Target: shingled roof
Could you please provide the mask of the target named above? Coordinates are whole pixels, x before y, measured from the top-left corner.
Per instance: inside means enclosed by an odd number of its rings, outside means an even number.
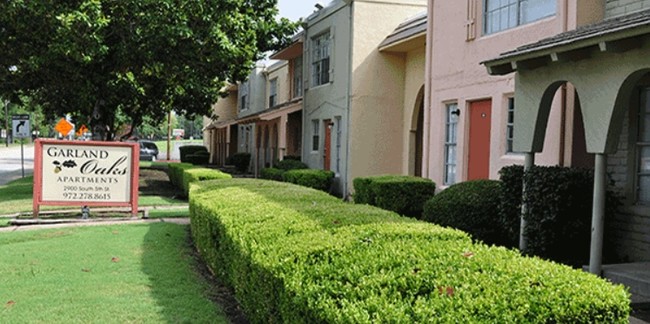
[[[412,37],[426,32],[427,26],[427,15],[426,11],[418,14],[410,18],[403,22],[390,34],[385,38],[379,46],[380,49],[387,47],[404,40],[408,39]]]
[[[480,63],[490,67],[522,60],[526,60],[551,54],[598,45],[604,38],[608,41],[644,35],[650,33],[650,10],[645,10],[627,15],[609,19],[593,24],[585,26],[569,31],[529,44],[521,46],[513,50],[502,53],[499,57]]]

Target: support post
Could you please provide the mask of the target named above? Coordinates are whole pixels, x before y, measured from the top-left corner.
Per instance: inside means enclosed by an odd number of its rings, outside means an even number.
[[[524,171],[524,175],[522,178],[522,202],[521,209],[520,226],[519,249],[521,251],[525,251],[527,248],[527,239],[525,236],[525,228],[527,227],[527,223],[524,217],[528,211],[528,207],[525,202],[527,193],[527,188],[525,178],[525,174],[533,168],[534,164],[535,152],[529,152],[525,154]]]
[[[605,202],[606,194],[606,179],[607,157],[605,153],[598,153],[595,157],[594,186],[592,212],[592,221],[591,244],[590,251],[589,272],[600,276],[602,272],[602,255],[604,231]]]

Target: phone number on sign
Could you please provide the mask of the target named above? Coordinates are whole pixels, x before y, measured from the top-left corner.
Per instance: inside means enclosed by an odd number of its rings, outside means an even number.
[[[70,192],[66,192],[62,194],[65,199],[74,200],[109,200],[112,198],[111,197],[110,193],[90,193],[86,192],[82,193]]]

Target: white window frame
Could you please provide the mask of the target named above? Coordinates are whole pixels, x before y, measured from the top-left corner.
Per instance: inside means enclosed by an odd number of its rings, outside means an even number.
[[[293,70],[293,75],[292,79],[293,81],[292,98],[297,98],[303,96],[303,73],[302,69],[303,65],[303,57],[301,56],[292,60]]]
[[[312,142],[311,144],[312,148],[312,152],[316,152],[319,151],[320,147],[320,120],[316,119],[312,119]]]
[[[277,105],[278,103],[278,79],[277,77],[272,79],[269,82],[269,107],[273,107]]]
[[[486,35],[495,33],[526,24],[555,15],[557,11],[557,0],[483,0],[483,33]]]
[[[239,105],[240,111],[244,111],[249,109],[250,104],[249,91],[249,85],[248,81],[247,81],[240,83],[239,90]]]
[[[506,123],[505,146],[505,150],[506,154],[514,154],[513,146],[514,140],[514,122],[515,106],[514,97],[508,97],[506,103]]]
[[[444,166],[444,177],[443,181],[444,185],[451,185],[457,182],[457,143],[459,107],[457,103],[447,103],[445,109],[445,125]]]
[[[312,87],[314,87],[326,84],[330,82],[331,55],[330,50],[331,46],[330,41],[330,31],[327,31],[312,38],[311,43],[312,46],[311,51],[311,81]]]

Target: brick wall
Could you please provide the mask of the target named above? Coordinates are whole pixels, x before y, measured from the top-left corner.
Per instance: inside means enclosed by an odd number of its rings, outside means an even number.
[[[650,0],[606,0],[605,8],[606,12],[605,17],[610,18],[627,14],[645,9],[650,9]]]

